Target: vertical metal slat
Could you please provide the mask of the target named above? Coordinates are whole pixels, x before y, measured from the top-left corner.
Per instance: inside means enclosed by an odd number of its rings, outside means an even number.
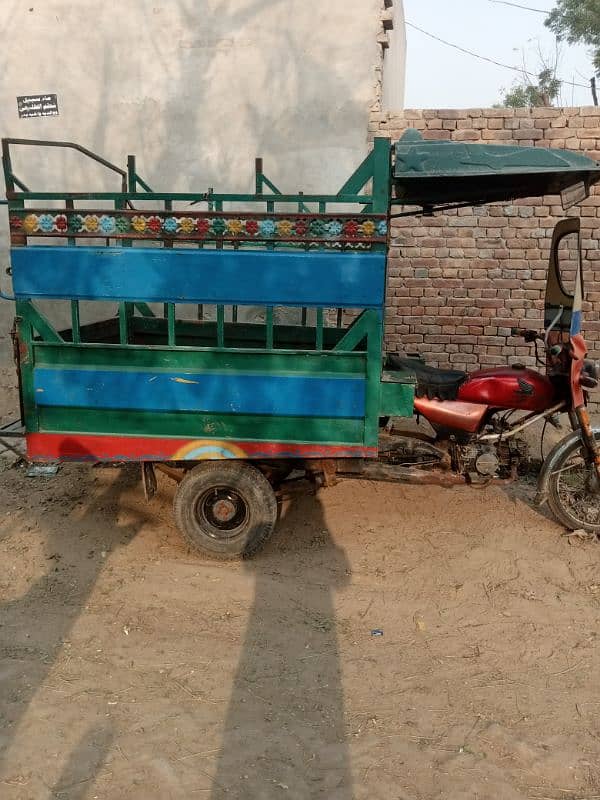
[[[266,346],[268,350],[272,350],[274,346],[274,310],[272,306],[268,306],[266,309]]]
[[[323,308],[317,308],[316,313],[316,350],[323,350],[324,326],[324,315]]]
[[[168,341],[168,346],[176,346],[176,332],[175,328],[176,324],[175,309],[175,303],[167,303],[167,319]]]
[[[266,207],[267,213],[275,213],[275,205],[274,201],[270,200],[266,202]],[[275,243],[272,241],[268,241],[266,245],[267,250],[273,251],[275,248]]]
[[[173,204],[172,200],[165,200],[164,204],[164,208],[165,212],[172,212]],[[173,249],[173,240],[163,240],[163,248]]]
[[[66,209],[69,211],[74,211],[74,203],[73,199],[66,199],[65,202]],[[68,246],[76,246],[76,241],[75,237],[67,237]]]
[[[78,300],[71,300],[71,314],[72,336],[72,342],[77,344],[81,343],[80,325],[79,302]]]
[[[118,313],[119,317],[119,338],[120,344],[124,345],[128,344],[128,329],[127,308],[127,304],[124,302],[119,302],[119,309]]]
[[[221,201],[215,201],[215,209],[218,213],[223,211],[223,202]],[[224,247],[224,242],[221,240],[216,242],[216,249],[222,250]]]
[[[217,305],[217,346],[220,348],[224,348],[225,346],[224,325],[225,317],[225,310],[223,305]]]

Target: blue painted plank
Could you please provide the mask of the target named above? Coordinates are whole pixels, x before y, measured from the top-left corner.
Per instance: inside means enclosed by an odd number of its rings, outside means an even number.
[[[56,406],[85,408],[256,414],[280,416],[307,416],[339,418],[363,418],[365,413],[365,380],[361,378],[249,375],[225,373],[153,372],[35,368],[34,373],[34,387],[36,403],[41,406]]]
[[[56,247],[12,247],[11,255],[14,292],[18,298],[50,298],[215,304],[313,306],[359,308],[369,307],[383,308],[385,292],[385,253],[347,252],[343,253],[126,248]]]

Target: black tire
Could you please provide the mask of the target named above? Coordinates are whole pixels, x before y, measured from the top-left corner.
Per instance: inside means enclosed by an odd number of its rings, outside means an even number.
[[[217,559],[235,559],[250,557],[263,545],[273,532],[277,519],[277,503],[273,487],[259,470],[242,461],[207,461],[191,469],[178,486],[174,501],[174,515],[177,526],[192,549]]]
[[[555,517],[569,530],[583,530],[598,535],[600,534],[600,494],[586,489],[585,484],[586,477],[592,469],[591,465],[585,465],[585,454],[583,442],[578,438],[571,443],[552,467],[548,488],[548,504]],[[581,514],[577,516],[573,500],[581,506]],[[581,454],[581,467],[575,464]],[[568,469],[569,461],[573,461],[574,465],[572,469]],[[570,504],[567,498],[573,498]]]

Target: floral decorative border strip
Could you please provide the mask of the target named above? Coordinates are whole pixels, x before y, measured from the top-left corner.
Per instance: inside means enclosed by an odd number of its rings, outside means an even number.
[[[315,214],[269,215],[202,213],[189,214],[136,212],[76,211],[25,210],[10,213],[10,230],[12,234],[28,236],[97,237],[140,239],[182,239],[206,241],[268,241],[272,240],[310,242],[321,241],[386,243],[388,226],[385,216],[365,215],[360,216]]]

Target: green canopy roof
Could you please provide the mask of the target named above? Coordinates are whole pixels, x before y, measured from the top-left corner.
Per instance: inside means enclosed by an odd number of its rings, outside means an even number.
[[[582,183],[587,190],[594,183],[600,180],[600,164],[580,153],[567,150],[539,147],[456,142],[452,141],[424,140],[419,131],[409,128],[396,144],[394,173],[395,203],[428,207],[450,203],[477,204],[556,194]]]

